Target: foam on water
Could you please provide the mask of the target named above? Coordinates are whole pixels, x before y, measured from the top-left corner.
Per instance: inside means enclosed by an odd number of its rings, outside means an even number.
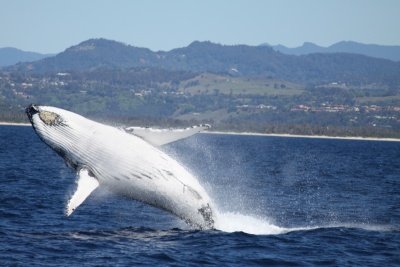
[[[234,232],[242,232],[255,235],[274,235],[283,234],[294,231],[303,231],[312,230],[320,228],[328,228],[345,227],[349,226],[345,224],[341,225],[313,226],[305,227],[283,227],[273,224],[268,218],[264,218],[252,215],[247,215],[236,212],[221,212],[217,211],[215,218],[215,228],[218,230],[231,233]],[[361,227],[357,227],[353,225],[351,228],[363,228]],[[376,228],[371,228],[376,230]]]
[[[271,223],[266,219],[258,218],[254,216],[246,215],[234,212],[216,212],[215,221],[215,228],[222,231],[227,232],[243,232],[251,234],[259,235],[280,234],[288,231],[287,229],[275,225]]]
[[[389,225],[379,225],[360,223],[339,223],[322,225],[303,227],[281,227],[270,222],[270,219],[247,215],[235,212],[221,212],[217,211],[215,217],[215,228],[218,230],[231,233],[234,232],[242,232],[257,235],[274,235],[283,234],[295,231],[306,231],[327,228],[352,228],[361,229],[369,231],[376,231],[380,232],[385,231],[394,231],[399,230]]]

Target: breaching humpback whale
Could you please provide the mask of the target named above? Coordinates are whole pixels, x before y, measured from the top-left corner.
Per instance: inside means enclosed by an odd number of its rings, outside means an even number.
[[[77,174],[77,189],[67,203],[66,212],[67,217],[99,186],[104,186],[116,193],[148,204],[170,212],[181,218],[191,225],[203,229],[214,228],[213,209],[210,198],[204,189],[194,177],[179,163],[157,147],[189,136],[208,128],[208,125],[201,125],[179,130],[157,130],[148,128],[132,127],[125,129],[119,129],[96,122],[72,112],[55,107],[31,105],[25,109],[33,127],[39,137],[43,141],[63,158],[68,166],[74,169]]]

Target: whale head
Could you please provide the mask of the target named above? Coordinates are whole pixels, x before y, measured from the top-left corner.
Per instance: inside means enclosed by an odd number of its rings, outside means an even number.
[[[25,109],[26,113],[34,129],[42,141],[43,141],[54,150],[62,157],[66,160],[67,164],[72,165],[72,167],[76,167],[77,163],[70,157],[71,153],[82,140],[85,135],[81,133],[89,133],[93,122],[79,115],[66,110],[54,107],[34,105],[32,104]]]

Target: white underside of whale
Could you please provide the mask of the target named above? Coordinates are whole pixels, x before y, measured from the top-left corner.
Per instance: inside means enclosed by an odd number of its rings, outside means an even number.
[[[69,165],[75,168],[77,172],[77,188],[67,205],[66,214],[70,215],[98,186],[103,186],[116,193],[151,205],[170,212],[190,223],[201,228],[212,228],[213,224],[211,200],[207,193],[194,176],[179,163],[154,145],[160,145],[184,138],[209,127],[209,126],[194,127],[182,130],[159,130],[135,127],[130,128],[126,131],[92,121],[72,112],[52,107],[39,106],[39,112],[31,117],[31,122],[40,138],[63,157]]]

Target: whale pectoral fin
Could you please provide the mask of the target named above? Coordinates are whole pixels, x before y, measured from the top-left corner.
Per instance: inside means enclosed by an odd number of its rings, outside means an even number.
[[[79,170],[77,180],[77,188],[75,192],[68,202],[66,210],[66,216],[70,216],[77,207],[82,204],[87,197],[99,186],[99,182],[98,181],[91,173],[88,169],[84,168],[83,168]]]
[[[141,138],[153,145],[159,146],[173,142],[182,139],[189,137],[201,131],[209,129],[211,126],[207,124],[202,125],[198,125],[183,129],[158,129],[139,127],[131,127],[125,128],[125,131]]]

